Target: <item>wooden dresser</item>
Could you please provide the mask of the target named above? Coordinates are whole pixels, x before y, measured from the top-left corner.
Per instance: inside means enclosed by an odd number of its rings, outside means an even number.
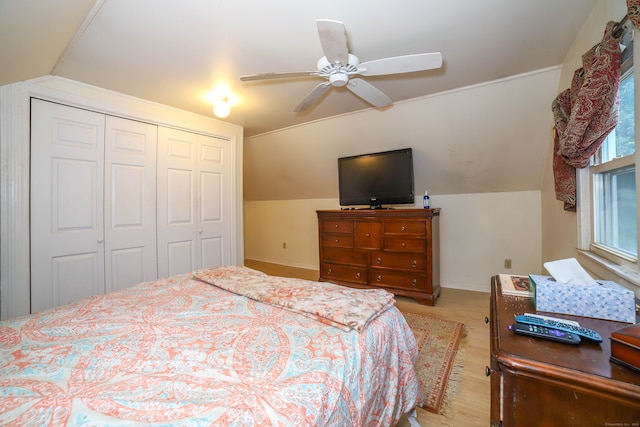
[[[439,209],[396,209],[366,210],[329,210],[317,211],[319,232],[320,280],[360,288],[381,287],[395,294],[412,297],[422,304],[434,305],[440,292],[439,271]]]
[[[610,362],[610,333],[630,324],[551,313],[543,313],[550,316],[578,321],[582,326],[596,330],[603,336],[603,342],[599,344],[583,341],[580,345],[574,346],[518,335],[507,329],[514,321],[514,315],[529,312],[536,313],[533,305],[528,298],[502,295],[498,276],[492,277],[490,317],[490,366],[487,370],[491,386],[491,426],[517,427],[564,426],[640,426],[640,373]]]

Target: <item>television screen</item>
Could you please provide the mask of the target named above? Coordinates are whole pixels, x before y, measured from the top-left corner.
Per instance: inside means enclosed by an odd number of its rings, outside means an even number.
[[[338,158],[339,186],[340,206],[369,205],[371,209],[381,208],[383,204],[415,204],[412,148]]]

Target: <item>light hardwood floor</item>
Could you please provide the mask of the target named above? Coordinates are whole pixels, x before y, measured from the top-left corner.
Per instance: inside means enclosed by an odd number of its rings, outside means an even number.
[[[444,288],[434,307],[420,305],[410,298],[397,297],[396,305],[401,311],[425,314],[431,316],[460,322],[466,325],[466,335],[461,349],[464,360],[464,366],[460,391],[453,401],[446,415],[437,415],[418,408],[417,417],[420,424],[424,427],[437,427],[441,426],[454,427],[485,427],[489,425],[490,402],[489,378],[485,374],[485,370],[489,363],[489,327],[484,318],[489,316],[489,293],[467,291]],[[318,271],[297,268],[249,260],[245,260],[245,265],[272,275],[313,280],[318,280],[319,275]],[[396,427],[409,427],[405,416]]]

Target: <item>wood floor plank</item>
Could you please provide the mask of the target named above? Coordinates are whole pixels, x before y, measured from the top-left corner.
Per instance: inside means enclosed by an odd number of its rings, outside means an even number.
[[[489,364],[489,325],[484,321],[489,315],[489,293],[443,288],[439,299],[434,307],[417,304],[412,298],[397,297],[396,306],[404,312],[418,313],[455,321],[465,324],[466,334],[461,350],[464,362],[460,392],[455,398],[445,415],[438,415],[418,408],[417,419],[422,426],[441,427],[485,427],[489,425],[490,411],[490,394],[489,379],[485,374],[485,369]],[[245,265],[272,275],[313,280],[319,280],[319,271],[304,269],[250,260],[245,260]],[[396,427],[410,427],[408,422],[404,416]]]

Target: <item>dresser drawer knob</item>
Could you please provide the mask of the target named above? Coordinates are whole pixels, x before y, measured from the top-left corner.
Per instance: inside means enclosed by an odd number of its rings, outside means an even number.
[[[339,239],[335,239],[335,243],[339,243]]]
[[[332,274],[332,270],[330,267],[327,272],[328,275],[331,275]]]
[[[361,278],[361,274],[359,271],[355,276],[356,279],[360,279]]]
[[[412,263],[412,267],[415,267],[413,268],[417,267],[418,263],[417,264],[417,260],[414,260]]]
[[[485,323],[489,324],[487,323],[489,323],[489,319],[486,315],[485,318]]]
[[[491,370],[487,365],[485,368],[485,374],[488,378],[491,374]]]
[[[382,262],[382,260],[379,256],[376,261],[377,264],[381,264]]]
[[[339,228],[339,224],[336,224],[335,227],[337,230]]]
[[[413,279],[412,284],[412,286],[415,286],[413,287],[417,286],[417,279]]]
[[[370,233],[366,233],[366,237],[370,237],[372,235]]]
[[[406,227],[404,226],[402,226],[401,229],[401,231],[406,231]]]
[[[382,277],[380,275],[378,276],[377,276],[376,280],[377,282],[381,282],[382,281]]]
[[[404,242],[402,242],[401,246],[404,247],[406,247],[406,243]]]

